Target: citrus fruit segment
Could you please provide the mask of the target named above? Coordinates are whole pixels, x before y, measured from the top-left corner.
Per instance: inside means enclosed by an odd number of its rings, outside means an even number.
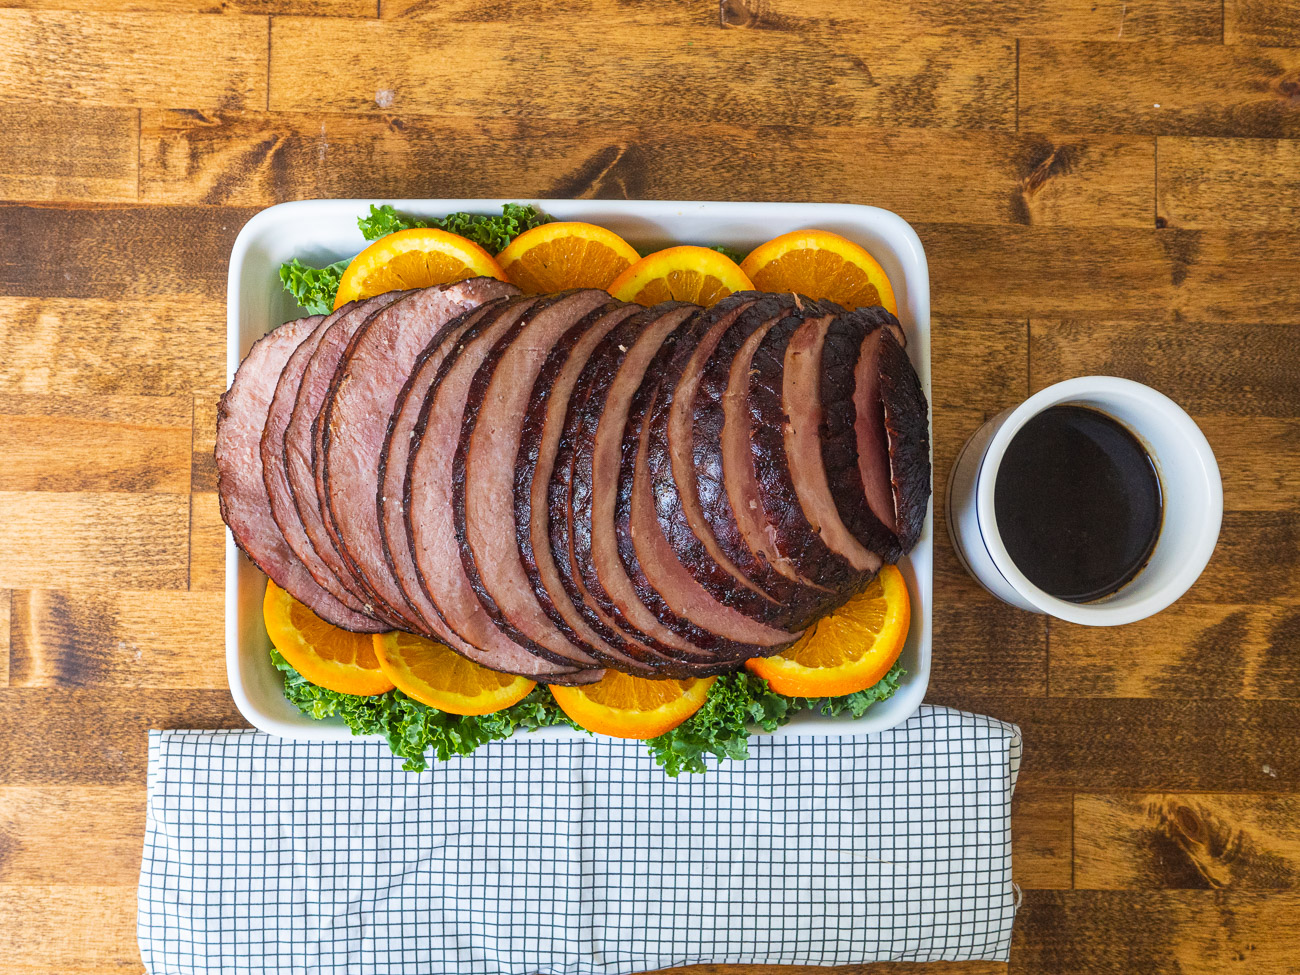
[[[496,258],[510,281],[527,293],[549,293],[575,288],[605,289],[625,270],[640,259],[636,250],[614,232],[592,224],[577,222],[555,222],[536,227],[516,237]]]
[[[583,728],[593,732],[619,738],[645,739],[652,738],[676,727],[696,712],[706,701],[714,677],[682,680],[653,680],[630,676],[610,670],[604,678],[596,683],[574,687],[551,685],[550,689],[561,709]]]
[[[530,679],[491,670],[461,656],[445,645],[403,632],[373,634],[373,648],[383,673],[406,695],[420,702],[445,712],[461,715],[484,715],[509,707],[523,699],[537,685]]]
[[[506,280],[505,273],[489,253],[477,244],[458,235],[434,228],[413,228],[386,235],[368,246],[348,265],[341,278],[334,305],[336,309],[349,301],[370,297],[390,291],[428,287],[440,284],[448,284],[478,276],[486,276]]]
[[[648,306],[669,300],[685,301],[708,306],[732,293],[752,289],[753,285],[741,268],[725,255],[705,247],[682,245],[657,251],[631,265],[609,285],[608,290],[615,298]]]
[[[273,645],[291,666],[313,684],[342,693],[364,696],[376,695],[393,689],[394,684],[381,672],[370,634],[354,634],[327,623],[287,592],[268,580],[263,606],[264,622]]]
[[[777,237],[761,245],[749,254],[740,266],[759,290],[775,292],[795,292],[816,299],[828,299],[851,309],[879,305],[897,315],[897,306],[892,287],[881,265],[862,246],[834,233],[812,229],[791,232]]]
[[[745,663],[750,671],[766,679],[772,690],[784,695],[804,697],[825,697],[846,695],[872,687],[891,669],[904,646],[910,622],[910,601],[905,580],[896,566],[886,565],[868,587],[835,612],[819,621],[790,648],[775,656],[751,659]]]

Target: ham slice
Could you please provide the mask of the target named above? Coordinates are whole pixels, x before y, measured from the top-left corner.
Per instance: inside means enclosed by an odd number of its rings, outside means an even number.
[[[513,285],[482,276],[453,284],[428,288],[376,312],[356,331],[338,366],[320,413],[320,451],[317,456],[318,486],[325,500],[325,526],[340,553],[367,593],[389,618],[410,626],[416,620],[384,557],[376,500],[381,455],[397,397],[420,352],[446,325],[485,302],[519,293]]]
[[[474,376],[495,343],[531,308],[547,299],[528,297],[511,300],[487,313],[460,337],[452,353],[443,362],[421,408],[410,453],[405,489],[405,522],[412,555],[423,592],[440,617],[461,641],[460,651],[485,667],[553,682],[585,682],[598,679],[602,671],[574,665],[561,665],[535,654],[505,633],[485,610],[464,569],[456,530],[452,477],[454,459],[465,419],[465,405]]]
[[[583,289],[534,304],[495,343],[474,375],[465,404],[465,417],[452,469],[453,503],[462,564],[467,578],[487,613],[507,635],[536,654],[559,664],[598,667],[599,659],[581,643],[572,641],[547,615],[534,592],[520,554],[516,529],[515,474],[526,409],[535,381],[549,352],[575,324],[610,300],[607,292]]]
[[[326,321],[321,335],[304,368],[289,422],[284,432],[285,466],[295,508],[311,548],[344,590],[361,603],[365,612],[391,625],[400,625],[400,620],[390,618],[369,594],[339,552],[325,527],[315,471],[315,460],[318,448],[318,417],[338,363],[353,335],[372,314],[407,296],[411,292],[392,292],[357,302]]]
[[[255,342],[245,357],[218,408],[215,456],[218,472],[218,491],[221,514],[238,546],[261,571],[327,622],[355,632],[373,632],[380,626],[374,619],[354,612],[318,585],[290,548],[273,517],[263,473],[260,444],[279,377],[292,354],[325,316],[314,316],[286,323]]]

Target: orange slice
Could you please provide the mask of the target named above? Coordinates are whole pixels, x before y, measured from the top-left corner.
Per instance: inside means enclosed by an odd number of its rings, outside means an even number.
[[[486,250],[468,239],[434,228],[414,228],[389,234],[371,244],[353,259],[342,275],[334,305],[336,309],[347,302],[396,290],[430,287],[482,276],[507,279],[501,267]]]
[[[510,281],[527,293],[550,293],[573,288],[605,289],[625,270],[640,259],[636,250],[614,232],[592,224],[577,222],[555,222],[538,226],[516,237],[496,258]]]
[[[882,267],[863,247],[834,233],[811,229],[787,233],[762,244],[746,257],[740,266],[759,290],[774,292],[796,292],[815,299],[830,299],[850,309],[878,305],[897,315],[897,306],[892,287]]]
[[[692,302],[707,306],[734,292],[753,289],[753,285],[741,268],[723,254],[703,247],[683,245],[654,252],[629,267],[609,285],[608,290],[616,298],[648,306],[669,300]]]
[[[652,738],[676,727],[696,712],[705,702],[715,677],[681,680],[651,680],[626,675],[610,670],[605,678],[593,684],[571,687],[551,685],[550,689],[561,709],[578,724],[589,731],[614,737],[640,739]]]
[[[867,588],[834,613],[822,619],[794,645],[776,656],[751,659],[745,664],[750,671],[766,679],[772,690],[784,695],[806,697],[825,697],[846,695],[872,687],[891,669],[904,646],[910,622],[910,602],[906,583],[896,566],[886,565]]]
[[[354,634],[325,622],[287,592],[268,580],[263,607],[265,625],[273,645],[291,666],[313,684],[341,693],[369,696],[391,691],[395,685],[381,672],[370,634]]]
[[[535,682],[523,677],[493,671],[469,660],[442,644],[403,632],[390,632],[373,636],[373,648],[383,673],[406,695],[420,702],[445,712],[461,715],[484,715],[506,708],[520,701],[536,686]]]

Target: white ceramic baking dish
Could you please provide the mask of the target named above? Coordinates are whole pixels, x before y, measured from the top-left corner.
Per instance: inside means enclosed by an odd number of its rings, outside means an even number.
[[[277,269],[294,256],[318,267],[357,254],[366,244],[356,224],[372,203],[390,203],[403,213],[436,217],[457,211],[499,213],[502,202],[533,202],[558,219],[587,221],[610,228],[641,249],[678,243],[723,244],[745,251],[781,233],[811,227],[834,231],[863,245],[881,263],[893,284],[910,354],[928,399],[930,395],[929,273],[921,243],[910,225],[893,213],[875,207],[839,204],[566,200],[327,200],[292,202],[270,207],[251,218],[235,240],[229,268],[227,363],[229,379],[256,338],[301,313],[281,287]],[[304,716],[283,698],[280,675],[271,665],[260,611],[266,578],[236,547],[227,531],[226,552],[226,647],[230,690],[242,714],[260,730],[286,738],[323,741],[348,740],[351,734],[339,720],[317,721]],[[933,535],[932,513],[927,516],[919,543],[901,565],[913,598],[912,627],[900,661],[908,672],[897,693],[858,720],[801,714],[777,735],[844,735],[883,730],[905,721],[919,706],[927,689],[931,660]],[[578,735],[569,728],[533,732],[551,737]]]

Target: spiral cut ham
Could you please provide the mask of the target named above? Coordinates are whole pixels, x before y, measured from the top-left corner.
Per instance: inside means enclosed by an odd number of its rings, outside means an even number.
[[[676,301],[644,310],[592,289],[526,297],[504,281],[478,279],[351,302],[331,314],[288,323],[253,345],[220,404],[216,446],[221,512],[238,547],[265,573],[329,623],[358,633],[400,629],[439,641],[485,667],[552,683],[588,684],[612,669],[647,678],[685,678],[727,673],[751,657],[779,652],[916,544],[923,530],[931,491],[928,405],[896,319],[882,308],[848,310],[793,294],[737,293],[706,309]]]

